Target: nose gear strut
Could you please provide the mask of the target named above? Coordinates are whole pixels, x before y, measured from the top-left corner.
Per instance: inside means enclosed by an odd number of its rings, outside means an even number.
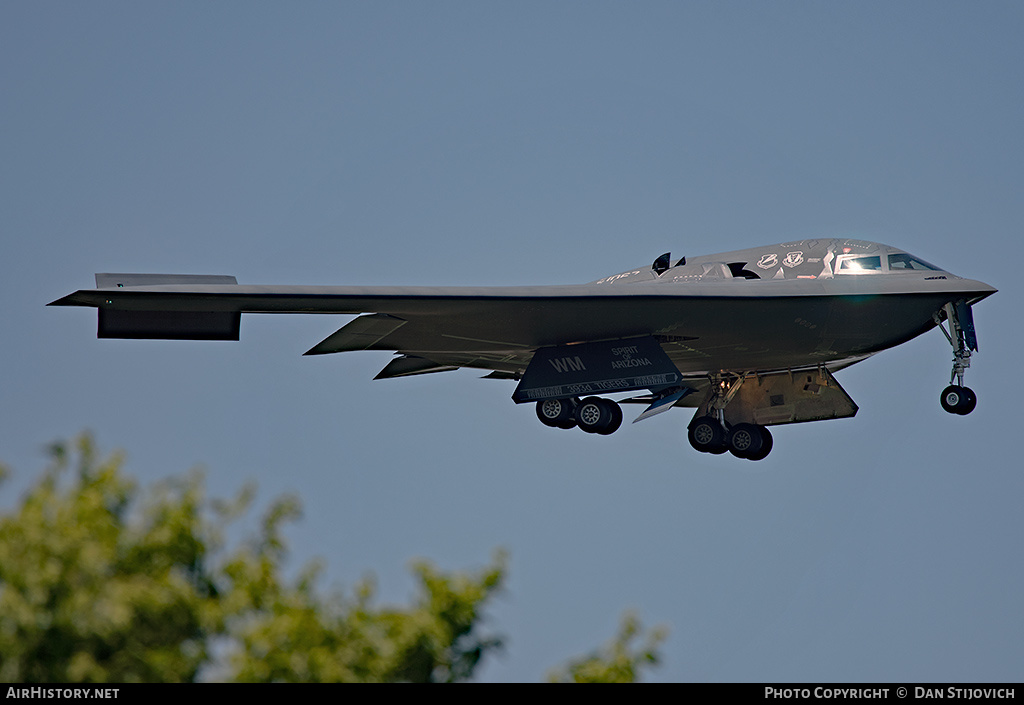
[[[942,324],[943,319],[937,311],[932,317],[953,348],[953,364],[949,386],[944,389],[940,397],[941,406],[947,412],[964,416],[974,410],[977,400],[975,393],[963,384],[964,372],[969,368],[972,351],[977,352],[978,346],[971,307],[962,299],[954,303],[947,303],[943,309],[945,320],[949,322],[950,332]]]

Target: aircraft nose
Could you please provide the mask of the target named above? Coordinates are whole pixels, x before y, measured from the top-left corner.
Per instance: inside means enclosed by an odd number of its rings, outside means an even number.
[[[970,280],[966,282],[971,288],[970,294],[973,304],[997,292],[997,289],[986,283],[975,280]]]

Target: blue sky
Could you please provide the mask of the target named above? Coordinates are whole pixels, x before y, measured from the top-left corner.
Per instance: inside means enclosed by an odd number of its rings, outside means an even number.
[[[779,681],[1020,681],[1024,636],[1020,447],[1020,304],[1024,9],[1012,2],[809,2],[221,3],[7,2],[0,11],[0,295],[3,301],[0,458],[17,472],[1,491],[0,505],[11,506],[42,464],[44,444],[90,428],[105,449],[126,448],[129,470],[146,483],[202,465],[212,494],[222,496],[255,479],[264,499],[287,490],[303,498],[306,517],[289,532],[296,565],[316,555],[327,560],[329,583],[346,586],[370,571],[384,600],[405,601],[411,592],[407,561],[421,555],[450,570],[482,565],[499,545],[510,551],[510,586],[491,611],[491,627],[507,636],[507,650],[483,668],[483,680],[537,680],[546,669],[609,638],[626,607],[672,631],[652,680]],[[883,241],[1001,290],[976,309],[981,350],[967,376],[980,401],[971,417],[947,416],[937,402],[950,371],[950,347],[936,331],[838,374],[861,410],[856,418],[778,428],[772,455],[760,463],[696,454],[685,441],[686,411],[672,411],[604,438],[548,429],[510,399],[512,385],[468,371],[373,382],[389,355],[363,352],[304,359],[300,354],[349,320],[334,316],[247,316],[239,343],[96,340],[93,312],[43,306],[106,271],[232,274],[251,284],[528,284],[584,282],[649,262],[664,251],[690,256],[827,235]]]

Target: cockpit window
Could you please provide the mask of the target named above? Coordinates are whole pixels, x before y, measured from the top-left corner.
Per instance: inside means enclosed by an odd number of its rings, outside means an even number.
[[[888,262],[890,271],[898,272],[905,271],[940,271],[938,268],[911,255],[904,253],[888,255]]]
[[[880,272],[882,269],[881,256],[864,256],[862,257],[851,257],[840,260],[838,271],[849,274],[864,272]]]

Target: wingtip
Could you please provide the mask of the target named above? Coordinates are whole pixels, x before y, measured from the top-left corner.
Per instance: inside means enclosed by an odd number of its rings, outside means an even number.
[[[53,301],[45,305],[50,306],[68,306],[79,305],[75,300],[75,294],[70,294]]]

